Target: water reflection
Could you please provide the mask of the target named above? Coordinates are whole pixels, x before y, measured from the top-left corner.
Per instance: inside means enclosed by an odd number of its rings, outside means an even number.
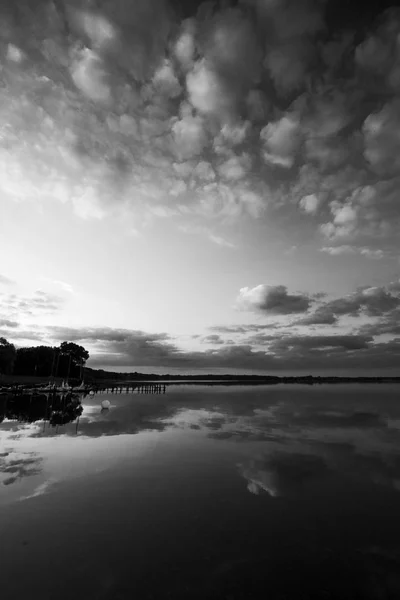
[[[400,409],[397,392],[386,388],[363,389],[295,388],[199,388],[170,388],[168,396],[118,394],[59,398],[29,397],[1,404],[0,443],[0,528],[2,540],[9,550],[2,565],[14,589],[8,597],[52,596],[55,583],[64,577],[67,562],[72,575],[59,589],[60,599],[71,598],[77,590],[87,598],[165,597],[184,598],[258,598],[260,588],[273,599],[292,598],[360,598],[374,600],[400,597],[400,508]],[[52,575],[43,582],[42,565],[52,556]],[[29,574],[26,580],[17,576],[22,552]],[[101,408],[104,398],[111,402],[108,409]],[[88,578],[87,574],[97,572],[101,563],[101,574]]]
[[[17,421],[20,423],[32,423],[48,420],[51,426],[64,425],[77,419],[82,413],[83,409],[79,395],[71,393],[58,394],[54,393],[46,394],[14,394],[0,397],[0,425],[4,420],[13,421]]]

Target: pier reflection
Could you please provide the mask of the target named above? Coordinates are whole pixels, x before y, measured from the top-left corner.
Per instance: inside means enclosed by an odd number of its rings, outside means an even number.
[[[71,392],[63,393],[52,393],[9,394],[0,397],[0,423],[6,420],[15,421],[22,423],[34,423],[40,421],[48,422],[50,426],[55,427],[72,422],[79,418],[83,411],[80,395]]]

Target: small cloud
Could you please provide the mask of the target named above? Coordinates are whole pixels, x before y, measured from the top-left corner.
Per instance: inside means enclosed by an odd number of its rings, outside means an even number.
[[[54,480],[49,480],[41,484],[35,488],[31,494],[24,496],[20,497],[19,500],[22,501],[37,497],[45,494],[48,493],[49,489],[55,482]]]
[[[17,321],[13,321],[6,319],[0,319],[0,327],[15,328],[19,326],[19,324]]]
[[[299,205],[304,212],[308,214],[315,215],[317,212],[320,205],[320,200],[316,194],[310,194],[301,198]]]
[[[384,258],[386,254],[383,250],[379,249],[374,249],[363,247],[359,247],[348,245],[342,245],[338,246],[333,246],[323,247],[320,251],[328,254],[332,256],[346,255],[353,254],[358,254],[367,258],[372,259],[379,260]]]
[[[74,291],[73,287],[69,283],[59,280],[52,280],[54,281],[52,282],[60,287],[65,291],[72,294],[74,293]]]
[[[218,334],[211,334],[203,337],[202,340],[203,343],[216,344],[216,345],[223,344],[224,342]]]
[[[217,236],[213,234],[209,234],[209,239],[216,244],[220,246],[230,248],[234,248],[235,246],[234,244],[230,242],[219,236]]]
[[[0,285],[11,285],[15,284],[15,281],[1,274],[0,275]]]
[[[280,120],[270,123],[263,128],[260,133],[260,138],[264,144],[264,149],[263,156],[266,163],[273,165],[277,165],[286,168],[291,168],[295,161],[296,155],[300,142],[300,128],[298,119],[292,115],[282,116]]]
[[[282,285],[274,286],[269,286],[264,283],[253,288],[245,287],[241,289],[237,300],[239,308],[274,314],[292,314],[306,312],[310,307],[314,300],[309,295],[301,293],[297,294],[292,294],[288,293],[287,287]]]

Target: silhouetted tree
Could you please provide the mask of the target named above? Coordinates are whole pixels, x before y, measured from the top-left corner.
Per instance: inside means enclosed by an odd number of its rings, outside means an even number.
[[[36,376],[47,377],[53,375],[57,349],[50,346],[38,346],[36,347],[29,347],[19,348],[16,353],[16,359],[14,367],[14,375]]]
[[[74,343],[65,341],[61,343],[60,348],[60,353],[64,356],[68,356],[68,371],[65,375],[78,376],[82,376],[82,370],[85,364],[89,357],[89,353],[84,347]]]
[[[0,337],[0,374],[8,374],[12,373],[15,360],[16,356],[16,351],[15,346],[2,337]]]

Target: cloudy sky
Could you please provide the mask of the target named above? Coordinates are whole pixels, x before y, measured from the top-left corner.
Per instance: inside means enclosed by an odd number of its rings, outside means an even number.
[[[388,3],[370,4],[360,14],[355,3],[320,0],[250,0],[214,2],[138,0],[2,0],[0,11],[0,143],[0,335],[19,345],[56,344],[66,339],[83,344],[91,352],[90,366],[125,370],[180,371],[312,372],[395,373],[400,363],[400,201],[400,11]]]

